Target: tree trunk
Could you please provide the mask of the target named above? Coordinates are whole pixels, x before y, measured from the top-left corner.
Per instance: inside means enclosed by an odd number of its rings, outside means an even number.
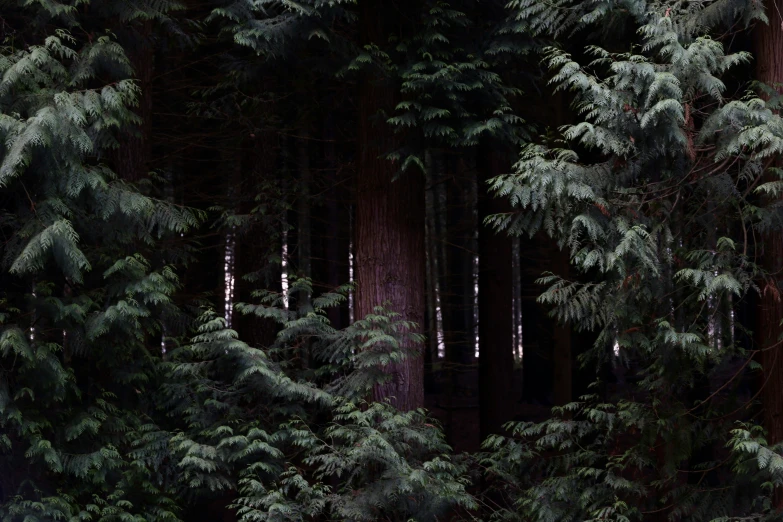
[[[513,304],[512,308],[513,312],[513,348],[516,359],[521,361],[522,355],[522,334],[523,330],[522,325],[522,314],[521,310],[522,304],[522,293],[520,255],[520,238],[516,236],[512,238],[512,270],[513,292]]]
[[[551,270],[548,261],[552,256],[552,250],[547,246],[550,241],[542,232],[534,237],[520,242],[520,251],[521,303],[522,324],[524,349],[522,360],[523,397],[527,402],[550,406],[552,400],[553,380],[551,344],[553,325],[544,308],[537,300],[541,292],[541,286],[535,283],[544,271]]]
[[[482,440],[488,435],[501,432],[503,423],[514,417],[509,410],[513,375],[513,323],[511,311],[513,294],[512,289],[511,239],[506,233],[499,233],[482,224],[479,231],[479,382],[480,428]],[[510,206],[507,200],[488,193],[486,181],[509,168],[509,164],[498,156],[503,153],[488,147],[482,151],[479,165],[480,179],[479,215],[481,224],[486,216],[509,211]]]
[[[446,231],[447,246],[445,284],[445,304],[448,326],[443,325],[447,336],[447,359],[455,368],[455,379],[453,384],[457,388],[469,388],[460,376],[465,374],[473,358],[472,347],[469,330],[471,323],[466,305],[470,299],[470,275],[472,260],[472,252],[470,251],[471,221],[473,209],[466,197],[465,185],[466,169],[464,162],[447,162],[443,174],[448,175],[447,194],[447,220],[450,226]]]
[[[270,232],[279,233],[279,227],[261,221],[255,223],[238,237],[236,268],[236,287],[235,292],[238,302],[254,302],[253,291],[260,288],[281,292],[281,278],[280,265],[269,261],[272,256],[279,255],[281,248],[281,238]],[[243,144],[242,177],[240,188],[240,214],[250,214],[255,206],[259,204],[254,195],[261,194],[265,198],[275,197],[274,191],[267,194],[264,190],[265,185],[280,182],[273,177],[279,163],[279,152],[277,144],[277,134],[272,131],[266,131]],[[254,314],[234,314],[234,327],[239,333],[239,338],[256,347],[265,347],[272,344],[280,327],[274,320],[259,317]],[[242,278],[250,273],[256,273],[260,279],[255,284]],[[279,212],[272,201],[264,200],[265,204]]]
[[[756,331],[758,347],[764,349],[761,355],[761,362],[763,369],[763,379],[762,402],[764,409],[764,423],[770,443],[777,443],[783,440],[783,353],[777,344],[783,331],[780,325],[783,309],[778,278],[783,268],[783,236],[780,231],[773,231],[762,236],[761,241],[761,264],[771,276],[767,281],[761,282],[762,294],[759,301]],[[783,82],[783,28],[772,0],[767,0],[766,11],[770,20],[769,24],[758,24],[755,30],[755,41],[757,72],[757,79],[768,84],[778,84]],[[783,505],[783,497],[776,495],[776,503],[779,507]]]
[[[783,310],[778,279],[783,268],[783,234],[779,231],[771,231],[761,236],[761,265],[771,276],[761,283],[762,293],[760,297],[756,319],[756,333],[757,347],[763,349],[760,357],[763,370],[761,395],[763,408],[763,417],[769,443],[774,444],[783,441],[783,354],[779,342],[783,330],[780,325]],[[770,84],[779,84],[783,82],[783,29],[774,0],[767,0],[765,7],[770,21],[769,24],[758,24],[754,32],[757,70],[756,75],[758,80]],[[777,490],[772,501],[778,509],[783,508],[783,494]]]
[[[426,166],[425,181],[426,185],[425,196],[425,227],[426,293],[426,331],[428,339],[427,349],[424,354],[424,377],[425,393],[433,393],[435,389],[435,381],[433,373],[433,363],[438,359],[440,331],[440,324],[438,318],[437,304],[439,296],[438,273],[438,255],[436,246],[435,193],[433,189],[433,179],[431,166],[430,153],[427,151],[425,162]]]
[[[425,310],[424,205],[424,177],[418,172],[405,173],[392,181],[400,166],[383,157],[396,148],[394,132],[385,122],[384,114],[392,113],[399,89],[380,73],[368,72],[361,81],[358,101],[359,117],[357,146],[359,151],[357,181],[356,234],[356,276],[357,282],[356,307],[357,318],[361,318],[372,312],[374,307],[386,303],[405,320],[423,324]],[[374,400],[388,400],[400,410],[410,410],[423,406],[423,362],[420,346],[410,344],[403,348],[411,351],[408,359],[385,368],[391,376],[390,382],[375,387]],[[388,40],[389,28],[397,29],[401,18],[396,6],[375,0],[362,3],[360,25],[363,32],[363,43],[383,44]]]

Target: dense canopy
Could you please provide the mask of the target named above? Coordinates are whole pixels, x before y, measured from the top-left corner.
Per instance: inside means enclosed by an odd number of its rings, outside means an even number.
[[[0,0],[0,522],[394,521],[783,521],[783,8],[773,0],[398,0]]]

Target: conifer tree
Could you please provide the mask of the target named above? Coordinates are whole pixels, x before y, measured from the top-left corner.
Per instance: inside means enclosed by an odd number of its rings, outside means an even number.
[[[155,261],[154,246],[161,237],[185,232],[198,224],[193,213],[142,194],[106,167],[110,150],[117,145],[117,135],[140,122],[132,110],[140,95],[129,59],[111,33],[98,30],[79,5],[44,2],[24,2],[3,10],[4,41],[0,58],[0,132],[3,144],[0,150],[4,232],[0,399],[0,517],[7,521],[90,518],[177,519],[177,508],[165,464],[166,440],[155,427],[152,397],[159,374],[160,352],[145,342],[147,336],[159,336],[162,316],[176,313],[169,301],[178,284],[172,268]],[[129,3],[103,4],[92,16],[146,8]]]
[[[209,520],[206,505],[244,521],[321,520],[778,520],[783,480],[779,379],[780,168],[783,137],[775,44],[782,33],[773,6],[742,0],[691,2],[513,0],[505,7],[459,0],[397,3],[243,0],[204,3],[29,0],[5,3],[0,21],[0,227],[3,233],[0,279],[0,520],[11,522],[46,520]],[[511,393],[511,259],[507,237],[483,235],[483,266],[497,278],[481,290],[482,432],[492,433],[479,456],[453,455],[437,423],[422,408],[425,178],[472,175],[476,157],[497,199],[483,199],[481,212],[501,212],[486,221],[501,233],[550,238],[570,265],[543,258],[540,300],[565,334],[595,341],[578,362],[598,377],[589,394],[555,409],[544,423],[513,422],[499,435]],[[321,224],[320,192],[337,193],[339,169],[355,173],[357,288],[343,281],[347,244],[324,245],[322,231],[348,222],[331,206]],[[251,249],[239,265],[248,275],[236,304],[211,288],[229,261],[204,255],[195,271],[188,250],[201,239],[215,246],[236,232]],[[574,123],[553,129],[549,117],[514,105],[519,88],[537,79],[539,56],[552,83],[535,85],[572,99]],[[460,210],[428,219],[431,241],[452,242],[434,255],[442,270],[453,270],[442,290],[466,291],[463,255],[453,235]],[[302,270],[279,279],[280,238],[294,207],[302,216],[298,229],[287,228]],[[756,296],[761,304],[755,345],[740,312]],[[194,27],[189,46],[168,57],[161,43]],[[162,97],[152,67],[185,78]],[[741,39],[756,37],[758,85],[747,81],[754,67]],[[448,296],[446,318],[459,325],[460,296]],[[357,321],[339,320],[349,295],[357,298]],[[502,166],[501,149],[519,152],[514,168]],[[195,212],[173,202],[198,201],[208,212]],[[252,321],[265,325],[263,335],[244,327]],[[309,278],[327,273],[327,290]],[[602,382],[613,367],[618,382]]]
[[[399,141],[383,116],[391,113],[400,101],[397,79],[376,65],[363,73],[360,82],[357,145],[360,153],[357,169],[356,241],[357,245],[357,317],[363,317],[379,304],[388,302],[391,308],[402,312],[408,320],[422,325],[424,320],[424,177],[417,174],[394,181],[399,169],[384,156],[399,148]],[[382,2],[362,2],[359,19],[361,44],[367,49],[376,48],[383,53],[388,40],[404,40],[414,28],[405,18],[404,12],[412,6],[390,4]],[[374,391],[375,400],[388,400],[405,411],[423,406],[423,359],[418,356],[390,368],[391,380]]]
[[[760,283],[761,292],[756,324],[758,347],[762,350],[760,359],[763,370],[762,387],[762,398],[764,413],[764,424],[769,442],[776,443],[783,441],[783,404],[781,400],[783,393],[783,360],[779,356],[780,351],[777,347],[781,340],[783,333],[780,326],[783,315],[783,307],[780,297],[780,286],[778,274],[783,267],[783,238],[779,230],[780,218],[775,211],[762,233],[757,253],[760,257],[759,262],[770,275]],[[783,55],[780,51],[780,46],[783,42],[783,29],[780,24],[780,15],[773,3],[766,2],[767,23],[759,22],[754,29],[756,69],[756,80],[766,83],[766,88],[778,90],[783,82]],[[766,182],[776,182],[779,178],[777,170],[772,170],[764,176]],[[781,205],[775,194],[768,203],[774,210]],[[777,505],[783,505],[783,498],[778,494]],[[773,166],[778,166],[779,158],[773,158]]]
[[[775,97],[766,101],[753,94],[732,99],[722,79],[732,70],[748,68],[749,54],[725,52],[723,43],[707,36],[726,20],[739,25],[762,15],[752,3],[742,6],[627,3],[620,13],[607,4],[596,10],[585,4],[518,2],[516,21],[531,31],[557,36],[561,31],[619,20],[637,29],[639,38],[629,52],[611,52],[599,46],[589,46],[582,61],[555,47],[545,51],[554,87],[572,92],[579,121],[561,128],[558,140],[548,136],[524,146],[515,174],[495,178],[494,188],[521,210],[515,216],[497,216],[492,223],[519,235],[546,231],[569,254],[572,268],[590,276],[588,281],[565,279],[562,274],[545,274],[539,281],[548,287],[539,299],[553,308],[554,317],[580,331],[595,330],[598,340],[580,362],[596,369],[606,362],[625,367],[635,378],[606,397],[596,392],[554,411],[554,418],[542,423],[514,423],[512,438],[492,437],[487,441],[489,474],[508,506],[491,515],[501,520],[625,520],[664,517],[670,520],[708,520],[773,519],[777,516],[770,492],[781,483],[779,446],[768,446],[760,426],[746,420],[753,398],[736,393],[756,351],[734,334],[732,303],[762,290],[755,282],[769,277],[768,268],[754,264],[755,236],[779,231],[776,205],[758,205],[755,194],[777,196],[779,182],[771,161],[780,151],[781,124]],[[716,320],[730,326],[717,330]]]
[[[356,221],[357,317],[370,312],[384,302],[421,326],[424,319],[424,248],[423,159],[428,146],[475,146],[482,135],[511,136],[519,122],[510,109],[505,97],[516,90],[505,87],[484,58],[486,49],[474,43],[479,29],[458,6],[440,2],[399,6],[361,3],[356,10],[345,4],[301,4],[295,9],[282,8],[276,15],[240,1],[214,10],[214,18],[227,20],[227,31],[239,42],[266,56],[295,49],[302,36],[319,38],[342,56],[346,65],[340,73],[359,82],[356,119],[358,147],[356,189],[357,212]],[[388,368],[391,379],[386,388],[376,389],[376,398],[394,398],[403,410],[423,404],[423,364],[412,359],[402,366]]]

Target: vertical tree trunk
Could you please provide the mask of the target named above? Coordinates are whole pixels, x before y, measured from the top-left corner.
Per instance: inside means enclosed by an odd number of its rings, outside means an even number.
[[[400,166],[382,157],[396,148],[393,130],[385,123],[383,114],[389,114],[394,109],[398,88],[380,74],[368,72],[360,83],[359,104],[356,228],[356,274],[357,282],[356,309],[357,317],[362,318],[377,306],[387,302],[391,309],[402,314],[402,319],[423,324],[425,308],[424,209],[424,177],[416,172],[402,174],[399,179],[392,181]],[[423,362],[420,345],[404,347],[412,351],[411,357],[386,369],[392,377],[388,383],[375,387],[374,400],[388,400],[401,410],[409,410],[423,406]],[[397,30],[401,17],[397,10],[403,8],[376,0],[361,4],[360,26],[363,32],[363,43],[386,44],[390,30]]]
[[[479,230],[479,379],[480,427],[482,439],[491,434],[500,432],[503,423],[513,418],[509,410],[513,375],[513,345],[511,238],[503,233],[499,234],[482,223]],[[489,215],[510,211],[510,204],[504,199],[495,197],[487,192],[486,181],[509,168],[508,162],[501,159],[499,151],[487,147],[482,150],[479,167],[480,175],[480,195],[478,203],[480,223]]]
[[[470,209],[469,226],[469,239],[467,243],[470,254],[468,258],[469,263],[465,270],[464,276],[465,280],[465,287],[469,289],[465,296],[465,308],[466,318],[465,323],[469,325],[470,353],[475,364],[477,350],[478,324],[478,236],[479,232],[478,209],[478,181],[476,175],[475,154],[472,154],[467,166],[468,176],[465,198]]]
[[[522,355],[522,342],[523,344],[522,334],[523,330],[522,325],[522,291],[520,257],[520,238],[516,235],[512,240],[512,267],[513,289],[513,348],[516,359],[521,361]]]
[[[445,426],[446,440],[453,444],[455,432],[454,412],[456,405],[455,398],[465,391],[465,376],[471,361],[467,357],[468,342],[466,317],[464,308],[466,288],[464,279],[466,251],[465,243],[464,224],[465,205],[464,192],[461,187],[464,169],[457,167],[440,153],[433,152],[433,172],[443,193],[438,199],[437,213],[441,219],[440,234],[432,238],[442,245],[442,284],[440,288],[442,320],[445,348],[444,368],[446,377],[445,386],[447,407]]]
[[[761,395],[764,412],[764,423],[770,443],[777,443],[783,440],[783,351],[778,343],[783,331],[780,326],[783,310],[778,279],[783,268],[783,234],[779,231],[773,231],[762,236],[761,241],[761,264],[772,276],[761,284],[762,289],[757,314],[756,334],[758,347],[764,349],[760,356],[763,369],[763,387]],[[757,79],[768,84],[778,84],[783,82],[783,30],[778,12],[772,0],[767,0],[766,11],[770,21],[768,25],[759,23],[755,30],[755,43],[757,71]],[[775,497],[777,507],[783,507],[783,496],[778,492]]]
[[[435,392],[435,381],[433,373],[433,363],[438,359],[439,337],[440,330],[437,309],[437,303],[439,291],[438,285],[437,254],[435,230],[435,196],[433,188],[433,179],[431,166],[430,153],[427,151],[425,162],[426,167],[425,180],[426,187],[425,194],[425,249],[426,271],[426,320],[427,326],[426,330],[428,341],[427,348],[424,355],[424,384],[426,393]]]
[[[223,238],[223,263],[224,271],[223,288],[224,316],[229,329],[235,326],[233,320],[233,306],[236,295],[236,282],[242,277],[237,275],[237,248],[238,244],[236,227],[228,227],[222,232]],[[223,166],[228,166],[229,173],[225,196],[225,207],[236,213],[241,212],[241,202],[240,189],[242,182],[242,147],[237,151],[233,150],[229,151],[225,150],[221,153]]]
[[[356,216],[356,277],[357,281],[356,312],[358,318],[362,318],[373,310],[375,306],[387,303],[393,311],[401,313],[403,319],[422,324],[424,317],[424,224],[420,211],[424,209],[422,179],[419,174],[413,174],[392,183],[393,166],[383,159],[369,159],[370,154],[381,151],[369,145],[361,146],[362,164],[359,169]],[[392,378],[389,383],[375,388],[374,400],[388,399],[401,410],[409,410],[423,406],[423,362],[420,353],[388,368]],[[409,346],[405,348],[420,352],[420,346]],[[360,130],[360,137],[371,131],[365,128]]]

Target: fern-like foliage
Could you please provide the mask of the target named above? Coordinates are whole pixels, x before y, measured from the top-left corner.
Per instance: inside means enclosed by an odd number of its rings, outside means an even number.
[[[304,422],[292,422],[286,429],[290,444],[307,452],[303,462],[313,471],[305,473],[298,467],[291,466],[272,484],[265,484],[254,470],[248,470],[241,482],[241,495],[236,504],[239,514],[246,520],[291,521],[313,519],[320,515],[345,520],[434,520],[457,507],[475,509],[475,502],[466,491],[465,464],[453,461],[448,455],[440,430],[429,422],[423,411],[401,413],[384,403],[358,404],[348,401],[336,401],[333,422],[321,433],[316,433]]]
[[[766,276],[754,262],[755,238],[761,230],[781,230],[776,206],[760,207],[754,192],[777,193],[777,182],[761,183],[763,175],[776,177],[767,159],[782,153],[780,121],[771,103],[754,96],[726,100],[725,72],[743,67],[750,57],[743,53],[725,53],[723,44],[703,33],[722,20],[742,21],[760,16],[758,12],[722,2],[673,5],[640,2],[564,4],[544,2],[518,2],[518,22],[549,36],[611,17],[632,16],[640,35],[632,53],[616,53],[597,46],[586,49],[590,62],[584,65],[556,47],[545,50],[554,88],[572,93],[577,121],[560,129],[560,140],[525,144],[514,173],[493,179],[492,188],[519,209],[518,213],[493,217],[489,222],[514,234],[548,233],[569,253],[573,269],[590,277],[575,279],[549,273],[538,281],[547,287],[539,298],[562,323],[598,333],[593,349],[582,356],[582,363],[598,370],[609,365],[632,372],[634,380],[614,391],[597,382],[595,393],[555,411],[554,419],[538,424],[511,424],[512,436],[489,438],[485,466],[506,506],[491,515],[497,520],[640,520],[662,515],[672,520],[774,519],[768,492],[780,479],[777,467],[779,448],[767,448],[754,425],[731,430],[753,401],[741,388],[744,373],[758,366],[752,359],[755,347],[740,339],[733,315],[734,305],[758,290],[755,283]]]
[[[116,176],[106,165],[108,151],[117,146],[116,133],[139,123],[133,111],[139,93],[125,51],[110,34],[81,37],[82,2],[21,2],[4,5],[4,21],[21,37],[6,39],[0,48],[0,224],[5,238],[2,255],[2,323],[0,327],[0,518],[7,521],[38,520],[178,520],[178,511],[165,464],[168,442],[149,416],[155,411],[152,398],[160,373],[160,318],[176,312],[170,300],[179,283],[171,267],[151,261],[151,247],[162,237],[191,229],[198,223],[194,213],[145,196]],[[107,12],[138,9],[136,3],[108,2]],[[138,10],[126,13],[128,22],[143,15]],[[165,12],[165,1],[146,7]]]
[[[383,367],[411,355],[401,351],[414,328],[383,307],[342,331],[333,330],[326,319],[326,310],[344,300],[348,287],[314,297],[311,307],[297,311],[283,309],[281,295],[270,292],[257,292],[258,304],[237,304],[238,311],[277,321],[282,326],[272,347],[253,348],[237,339],[234,331],[226,329],[224,320],[207,311],[201,318],[198,333],[189,344],[174,351],[167,365],[172,378],[165,386],[165,412],[184,421],[171,440],[171,451],[178,460],[182,490],[207,495],[212,491],[234,492],[233,506],[242,520],[317,520],[320,516],[349,520],[431,520],[458,507],[473,508],[475,503],[466,490],[465,464],[451,459],[439,428],[422,411],[400,412],[387,403],[366,403],[374,387],[389,378]],[[290,292],[313,291],[307,279],[294,279]],[[303,368],[302,357],[316,362],[316,368]]]

